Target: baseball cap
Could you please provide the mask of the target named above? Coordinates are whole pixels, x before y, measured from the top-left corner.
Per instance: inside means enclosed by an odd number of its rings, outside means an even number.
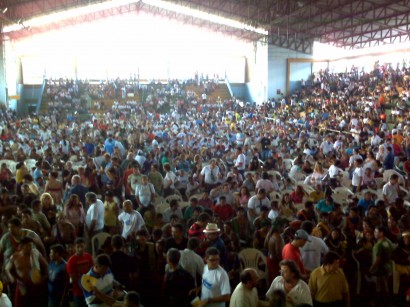
[[[296,231],[295,235],[295,239],[299,239],[308,240],[306,241],[311,242],[311,240],[309,238],[308,234],[305,230],[301,229],[300,229]]]

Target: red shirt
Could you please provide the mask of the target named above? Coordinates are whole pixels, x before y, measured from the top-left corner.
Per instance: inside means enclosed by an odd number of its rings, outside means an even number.
[[[68,259],[66,267],[67,273],[70,275],[75,274],[79,277],[79,282],[77,283],[73,283],[73,295],[76,297],[81,297],[83,296],[83,292],[80,286],[80,284],[81,276],[89,271],[93,265],[93,261],[92,256],[88,253],[85,252],[81,257],[75,254]]]
[[[227,204],[223,206],[219,204],[214,207],[214,213],[218,215],[222,219],[220,220],[224,221],[231,219],[235,214],[235,211],[232,206]]]
[[[306,274],[300,250],[299,248],[290,243],[289,243],[284,246],[284,247],[282,251],[282,259],[285,260],[294,260],[298,267],[299,267],[300,271],[302,274]]]

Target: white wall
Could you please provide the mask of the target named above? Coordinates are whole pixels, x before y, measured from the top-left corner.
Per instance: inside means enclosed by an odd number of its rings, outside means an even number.
[[[312,58],[312,55],[310,55],[272,45],[268,45],[268,94],[268,98],[278,98],[282,96],[276,94],[278,89],[285,94],[286,92],[286,81],[287,59],[290,58]],[[292,66],[296,64],[291,64],[291,76],[290,80],[294,82],[292,75],[295,74],[296,78],[302,79],[302,74],[303,76],[310,70],[306,68],[310,65]],[[298,72],[298,66],[302,70]]]
[[[267,101],[268,95],[268,45],[261,42],[257,42],[256,45],[252,45],[248,53],[247,58],[248,76],[249,78],[246,83],[247,101],[253,103],[260,104],[265,101]]]

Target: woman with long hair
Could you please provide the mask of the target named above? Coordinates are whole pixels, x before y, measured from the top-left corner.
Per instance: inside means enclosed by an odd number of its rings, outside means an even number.
[[[78,237],[82,237],[84,233],[84,228],[86,215],[81,201],[77,194],[72,194],[67,201],[64,206],[64,212],[66,217],[69,222],[73,224],[76,229],[77,238]]]
[[[54,171],[52,171],[49,176],[49,180],[47,182],[45,186],[45,193],[48,193],[53,199],[53,203],[57,205],[58,205],[62,204],[63,194],[63,186],[62,182],[58,179],[58,172]]]
[[[296,209],[292,200],[289,193],[285,193],[282,198],[279,209],[280,211],[280,216],[281,216],[289,220],[292,220],[295,215],[296,215],[297,209]]]
[[[44,192],[40,197],[40,199],[42,211],[47,218],[48,222],[49,220],[50,225],[54,225],[56,221],[56,217],[57,209],[53,198],[51,194]]]

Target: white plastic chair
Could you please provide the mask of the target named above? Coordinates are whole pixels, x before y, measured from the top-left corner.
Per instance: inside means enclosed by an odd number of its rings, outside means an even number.
[[[260,250],[252,248],[248,248],[241,251],[240,251],[238,255],[239,257],[241,267],[241,271],[242,271],[247,268],[254,268],[258,273],[260,277],[260,278],[265,280],[267,287],[268,285],[268,271],[266,257]],[[261,264],[264,268],[264,270],[261,270]]]
[[[91,242],[92,252],[93,258],[96,257],[97,253],[99,249],[104,243],[107,238],[111,236],[109,233],[102,232],[97,234],[92,237]]]
[[[13,160],[0,160],[0,165],[4,163],[6,164],[8,168],[11,172],[13,175],[14,176],[16,172],[16,168],[17,162]]]
[[[291,167],[292,169],[293,164],[293,160],[291,159],[283,159],[283,162],[286,170],[289,171],[290,171]]]
[[[165,198],[165,202],[169,204],[172,200],[177,200],[179,204],[180,203],[184,201],[183,200],[181,196],[177,194],[173,195],[170,195]]]

